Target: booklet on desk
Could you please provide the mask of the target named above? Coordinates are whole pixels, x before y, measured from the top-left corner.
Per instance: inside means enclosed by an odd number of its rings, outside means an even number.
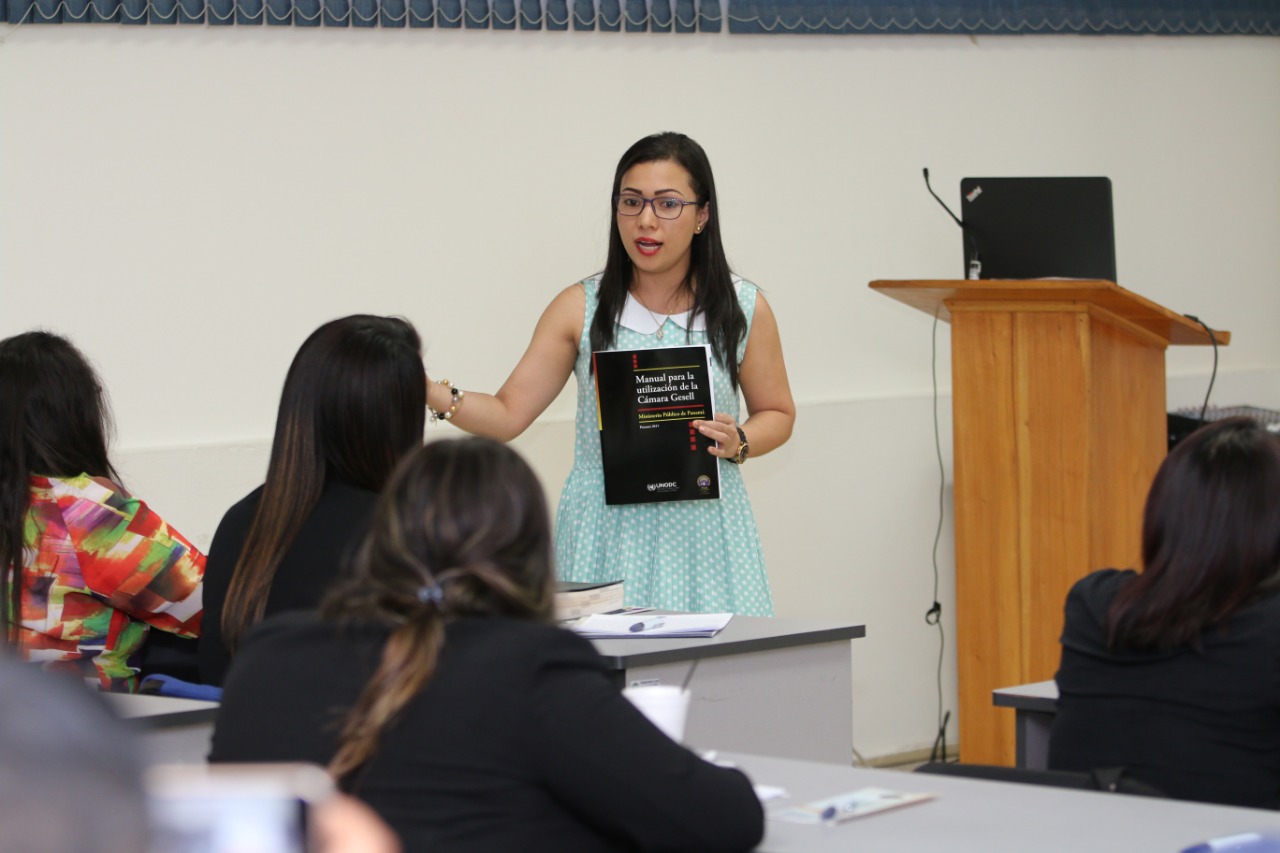
[[[621,615],[593,614],[572,626],[573,630],[585,637],[595,639],[646,638],[690,638],[713,637],[729,623],[733,614],[729,613],[713,614],[625,614]]]
[[[575,619],[595,613],[604,613],[622,608],[624,599],[624,581],[618,580],[597,583],[557,581],[554,597],[555,618],[561,622]]]

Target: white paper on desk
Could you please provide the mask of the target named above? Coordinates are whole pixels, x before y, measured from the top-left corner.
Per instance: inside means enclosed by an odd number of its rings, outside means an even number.
[[[909,793],[874,787],[866,787],[835,796],[776,811],[769,814],[769,818],[787,822],[807,824],[838,823],[887,810],[932,799],[935,795],[930,793]]]
[[[625,614],[619,615],[593,614],[573,625],[571,629],[587,638],[601,639],[646,638],[713,637],[728,624],[734,614],[728,613],[711,614]]]
[[[786,798],[789,794],[785,788],[757,783],[753,785],[753,789],[759,801],[763,803],[778,799]]]

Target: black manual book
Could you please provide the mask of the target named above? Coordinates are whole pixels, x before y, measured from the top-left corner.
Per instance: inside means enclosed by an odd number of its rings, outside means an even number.
[[[603,462],[606,501],[608,505],[720,498],[718,459],[707,451],[714,443],[692,427],[693,420],[712,419],[715,411],[709,364],[711,356],[708,346],[687,346],[651,349],[598,351],[593,353],[599,430]]]

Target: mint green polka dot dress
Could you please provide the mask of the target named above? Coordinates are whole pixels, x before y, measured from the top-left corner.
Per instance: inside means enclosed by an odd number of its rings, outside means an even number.
[[[578,385],[574,465],[562,493],[557,514],[555,542],[559,576],[564,580],[586,582],[625,579],[625,603],[685,612],[730,612],[751,615],[772,615],[773,608],[757,529],[739,465],[720,459],[721,495],[720,499],[606,506],[593,377],[590,371],[589,329],[598,303],[598,276],[582,282],[586,292],[585,322],[574,371]],[[630,297],[617,327],[615,349],[655,348],[709,343],[703,324],[695,320],[687,338],[688,314],[666,317],[650,314]],[[727,374],[713,358],[712,371],[717,410],[740,419],[739,398],[730,385]],[[757,287],[749,282],[735,279],[739,301],[749,326],[753,318]],[[745,336],[737,352],[740,360],[745,350]],[[656,336],[661,321],[663,339]]]

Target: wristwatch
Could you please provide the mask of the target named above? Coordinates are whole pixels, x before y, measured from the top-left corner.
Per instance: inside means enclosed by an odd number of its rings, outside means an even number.
[[[740,441],[736,456],[732,458],[733,462],[740,465],[744,463],[748,456],[749,452],[749,445],[744,430],[739,426],[737,431]]]

